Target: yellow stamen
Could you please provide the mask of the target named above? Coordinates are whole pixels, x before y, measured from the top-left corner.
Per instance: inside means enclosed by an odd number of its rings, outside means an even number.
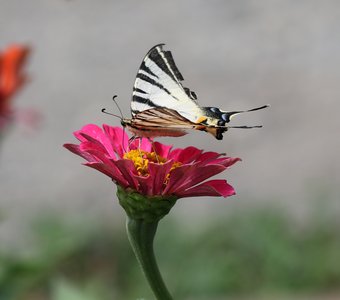
[[[139,175],[143,176],[147,176],[149,175],[148,166],[149,162],[160,164],[162,165],[168,161],[167,159],[156,154],[156,152],[149,152],[138,149],[124,153],[124,157],[122,158],[131,160],[133,162],[136,169]],[[167,183],[170,177],[170,174],[173,170],[182,165],[180,162],[174,162],[171,167],[170,171],[169,172],[166,176],[165,183]]]

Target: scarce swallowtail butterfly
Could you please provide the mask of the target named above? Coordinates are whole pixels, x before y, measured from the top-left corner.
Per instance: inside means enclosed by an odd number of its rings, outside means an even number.
[[[176,137],[185,135],[187,131],[191,129],[203,131],[211,133],[216,139],[221,140],[224,132],[231,128],[246,128],[263,127],[261,126],[225,126],[234,115],[245,112],[253,111],[265,108],[267,105],[244,111],[223,111],[216,107],[202,107],[198,104],[196,94],[181,83],[184,79],[177,67],[170,51],[163,50],[164,44],[159,44],[150,49],[146,55],[138,71],[133,88],[131,107],[132,119],[122,119],[122,125],[127,127],[136,137],[146,137],[150,138],[164,136],[171,136]]]

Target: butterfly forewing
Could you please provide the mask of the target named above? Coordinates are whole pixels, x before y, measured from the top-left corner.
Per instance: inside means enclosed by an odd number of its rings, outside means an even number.
[[[200,106],[195,102],[196,97],[195,93],[182,86],[181,82],[183,78],[174,61],[170,51],[164,51],[162,43],[152,48],[145,57],[138,71],[134,85],[133,94],[131,105],[131,110],[133,116],[145,110],[156,108],[165,107],[176,111],[181,115],[193,122],[197,120],[201,113]]]

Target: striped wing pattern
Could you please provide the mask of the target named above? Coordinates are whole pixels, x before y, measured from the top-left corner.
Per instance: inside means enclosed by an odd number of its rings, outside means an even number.
[[[156,108],[154,109],[149,109],[141,112],[135,116],[132,120],[132,125],[140,127],[140,128],[145,127],[161,128],[163,127],[173,129],[191,129],[195,128],[196,124],[188,120],[179,114],[174,110],[166,108]]]
[[[174,62],[171,52],[162,50],[164,44],[160,44],[153,47],[146,55],[138,71],[133,89],[133,95],[131,105],[132,116],[134,117],[141,112],[153,108],[166,108],[174,110],[187,119],[194,122],[199,118],[202,113],[200,108],[196,101],[196,94],[182,85],[183,77]]]
[[[197,102],[195,93],[182,85],[183,77],[177,67],[170,51],[163,50],[164,44],[159,44],[150,49],[143,61],[138,71],[134,85],[131,106],[132,119],[123,119],[122,121],[135,136],[153,137],[162,136],[180,136],[186,134],[187,129],[194,129],[208,132],[213,135],[216,139],[221,140],[224,132],[231,128],[253,128],[262,126],[225,126],[229,122],[232,116],[242,113],[258,110],[267,107],[267,105],[243,111],[223,111],[216,107],[200,107]]]

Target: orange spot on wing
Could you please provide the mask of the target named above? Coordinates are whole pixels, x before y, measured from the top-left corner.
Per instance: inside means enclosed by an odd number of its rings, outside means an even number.
[[[207,117],[206,116],[203,116],[199,117],[196,121],[196,123],[201,123],[206,121],[207,119]]]

